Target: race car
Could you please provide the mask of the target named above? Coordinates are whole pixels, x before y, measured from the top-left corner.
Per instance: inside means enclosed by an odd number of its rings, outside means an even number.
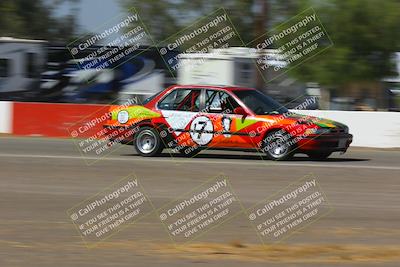
[[[147,99],[140,105],[111,106],[109,118],[104,125],[107,137],[111,143],[115,142],[135,145],[135,149],[140,155],[148,157],[158,155],[165,149],[191,157],[203,150],[208,149],[238,150],[245,151],[258,151],[264,153],[270,160],[286,160],[290,158],[296,153],[303,153],[314,159],[320,160],[328,157],[334,152],[346,152],[353,139],[347,126],[331,120],[295,114],[258,90],[250,88],[194,85],[174,85]]]

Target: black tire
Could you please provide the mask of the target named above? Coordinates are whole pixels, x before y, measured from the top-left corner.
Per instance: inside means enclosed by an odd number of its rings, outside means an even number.
[[[278,161],[279,160],[286,160],[290,159],[294,155],[295,145],[291,143],[292,139],[290,135],[282,130],[276,130],[278,131],[271,132],[266,135],[263,142],[262,150],[270,160]]]
[[[201,152],[201,150],[200,148],[188,147],[184,147],[180,149],[179,148],[179,152],[182,156],[187,157],[189,158],[194,157],[199,153]]]
[[[313,159],[314,160],[325,160],[333,153],[331,152],[308,152],[307,154],[309,158]]]
[[[145,127],[139,128],[139,131],[135,134],[134,143],[135,150],[142,156],[147,157],[151,157],[156,156],[160,154],[164,148],[163,143],[157,130],[151,127]]]

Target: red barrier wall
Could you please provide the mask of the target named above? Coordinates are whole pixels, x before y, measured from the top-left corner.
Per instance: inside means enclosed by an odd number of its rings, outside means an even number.
[[[78,131],[78,135],[75,137],[90,137],[102,129],[103,121],[100,120],[108,114],[109,105],[70,104],[38,103],[31,103],[15,102],[13,106],[13,134],[20,135],[58,137],[72,137],[69,132]],[[92,123],[90,127],[87,126],[89,122],[97,118],[99,118],[95,124]]]

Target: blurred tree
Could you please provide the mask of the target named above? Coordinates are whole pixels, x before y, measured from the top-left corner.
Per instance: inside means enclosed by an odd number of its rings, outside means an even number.
[[[57,6],[65,2],[69,2],[74,4],[80,1],[78,0],[51,0],[47,1],[41,0],[2,0],[0,3],[0,36],[6,36],[24,38],[44,39],[52,41],[69,39],[74,35],[77,28],[76,17],[76,13],[72,12],[64,17],[56,17],[52,14]],[[76,11],[76,9],[72,9],[72,11]]]
[[[174,0],[119,0],[123,8],[127,9],[135,7],[157,43],[174,34],[188,25],[193,21],[204,16],[221,7],[225,8],[245,44],[290,18],[310,7],[315,9],[319,18],[325,27],[334,45],[327,50],[297,67],[290,70],[289,74],[304,82],[317,82],[326,88],[338,88],[345,92],[347,88],[366,87],[375,87],[379,90],[379,82],[382,78],[391,76],[394,72],[393,52],[398,51],[400,44],[400,0],[387,0],[383,1],[375,0],[288,0],[284,1],[276,0],[203,0],[194,1]]]
[[[336,0],[322,1],[303,0],[299,11],[311,6],[315,9],[317,14],[333,42],[333,46],[310,60],[291,70],[290,73],[300,80],[317,82],[327,88],[336,88],[339,92],[360,91],[364,89],[374,87],[378,96],[382,89],[379,82],[384,78],[394,74],[393,52],[399,51],[400,45],[400,2],[396,0],[387,0],[383,1],[375,0]]]
[[[279,0],[269,0],[269,7],[271,15],[271,18],[268,26],[273,26],[282,22],[297,14],[300,7],[300,5],[299,0],[287,0],[283,1]]]
[[[202,0],[196,1],[174,0],[120,0],[122,7],[126,9],[133,7],[137,8],[139,14],[157,43],[169,37],[189,25],[195,20],[208,15],[219,8],[224,8],[232,21],[244,42],[246,43],[255,38],[255,31],[256,15],[260,14],[256,2],[267,2],[267,0]],[[257,22],[265,27],[266,21],[258,21]],[[268,18],[268,15],[263,18]]]
[[[141,19],[146,26],[150,32],[156,43],[162,39],[164,39],[177,32],[179,28],[177,21],[178,13],[176,13],[179,0],[178,1],[170,0],[147,0],[141,1],[137,0],[120,0],[121,5],[123,9],[128,10],[132,8],[137,9]]]

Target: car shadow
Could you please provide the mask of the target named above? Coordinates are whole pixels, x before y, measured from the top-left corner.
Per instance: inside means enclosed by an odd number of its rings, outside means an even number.
[[[302,157],[300,156],[296,156],[289,160],[293,162],[299,161],[304,162],[302,161],[319,162],[351,162],[366,161],[370,161],[370,159],[360,158],[343,158],[332,156],[326,159],[320,160],[318,160],[312,159],[306,156]]]
[[[217,159],[250,160],[256,160],[260,161],[264,160],[271,161],[267,157],[261,154],[259,155],[250,155],[242,154],[244,155],[226,154],[210,154],[206,152],[203,152],[191,158],[196,159],[196,158],[203,159]],[[318,160],[312,159],[306,156],[302,156],[298,155],[290,159],[282,162],[353,162],[366,161],[370,161],[370,159],[360,158],[341,158],[334,155],[326,159],[322,160]],[[169,158],[167,157],[177,158],[192,159],[179,154],[163,153],[159,155],[158,154],[157,158]],[[130,153],[128,154],[121,154],[121,156],[133,156],[140,157],[140,154]]]

